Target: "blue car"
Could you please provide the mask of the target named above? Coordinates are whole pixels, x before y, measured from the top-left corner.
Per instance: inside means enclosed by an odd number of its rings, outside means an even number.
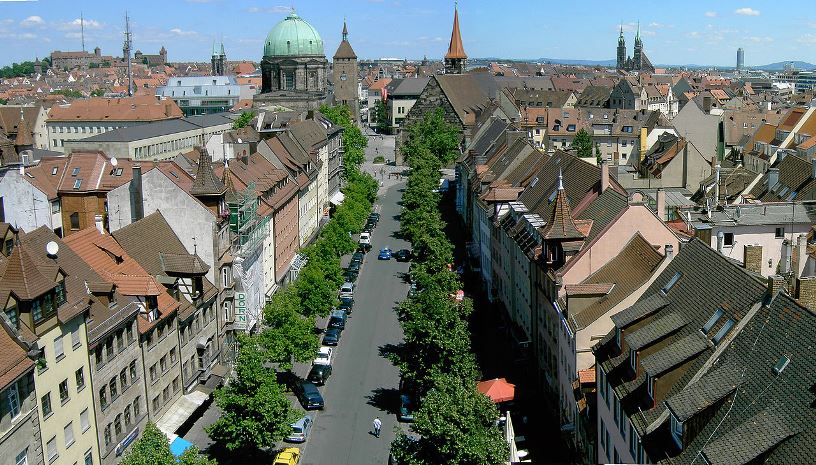
[[[379,253],[378,258],[380,260],[390,260],[392,256],[392,252],[390,248],[386,247],[382,249],[381,249]]]

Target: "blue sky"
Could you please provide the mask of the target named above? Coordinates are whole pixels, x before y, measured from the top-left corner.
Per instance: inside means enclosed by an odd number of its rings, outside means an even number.
[[[113,0],[0,0],[0,64],[46,56],[53,50],[80,50],[79,21],[81,9],[85,19],[86,49],[99,45],[105,54],[121,55],[124,10],[128,7],[134,30],[134,48],[153,54],[164,44],[170,61],[195,60],[208,62],[213,39],[223,39],[229,59],[261,59],[264,38],[271,27],[288,13],[291,1],[299,15],[314,25],[323,37],[327,55],[332,56],[338,44],[344,15],[348,20],[351,43],[359,57],[440,58],[446,50],[452,22],[453,2],[434,0],[140,0],[128,2]],[[509,1],[463,0],[459,2],[461,28],[466,52],[472,57],[614,59],[619,22],[623,22],[630,54],[635,28],[638,20],[647,52],[653,63],[733,65],[737,47],[744,47],[746,65],[760,65],[778,61],[799,60],[816,62],[816,14],[805,0],[778,2],[757,1],[749,2],[687,0],[683,2],[665,3],[621,0],[552,2],[541,0],[515,0]]]

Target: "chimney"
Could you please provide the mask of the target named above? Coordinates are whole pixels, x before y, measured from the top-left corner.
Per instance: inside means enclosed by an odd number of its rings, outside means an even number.
[[[514,130],[512,131],[507,131],[506,136],[506,141],[508,147],[512,146],[516,141],[526,136],[526,131]]]
[[[795,278],[798,278],[802,272],[804,263],[806,263],[807,251],[807,234],[800,234],[797,239],[791,258],[791,269]]]
[[[103,217],[103,215],[99,214],[95,215],[95,225],[99,232],[104,235],[105,233]]]
[[[609,186],[610,182],[609,177],[609,166],[606,160],[601,160],[601,168],[600,183],[601,193],[605,192],[605,191]]]
[[[782,241],[782,247],[779,268],[782,274],[788,274],[791,270],[791,252],[792,250],[791,243],[786,239]]]
[[[711,96],[703,96],[703,112],[709,115],[712,107],[712,100]]]
[[[744,245],[744,268],[751,272],[761,274],[762,270],[763,260],[762,254],[763,248],[759,245]]]
[[[782,276],[778,275],[773,275],[768,277],[768,290],[773,297],[779,290],[784,289],[785,280]]]
[[[141,166],[135,163],[132,167],[132,178],[129,189],[130,195],[131,223],[138,221],[144,217],[143,195],[142,174]]]
[[[673,246],[672,244],[667,244],[664,246],[665,256],[665,257],[669,259],[673,258],[674,253]]]
[[[648,130],[644,125],[640,130],[640,141],[639,139],[640,144],[639,149],[640,147],[640,161],[642,162],[645,158],[648,147],[647,144],[648,134]]]
[[[797,298],[800,304],[812,310],[816,309],[816,277],[804,277],[797,280]]]
[[[778,149],[777,152],[777,163],[781,163],[786,157],[788,153],[787,154],[787,150],[783,149]]]
[[[714,189],[714,204],[715,206],[719,205],[720,181],[721,167],[718,161],[715,166],[715,173],[714,182],[715,180]]]
[[[658,217],[663,221],[667,221],[666,202],[665,192],[662,188],[658,188],[656,194],[656,208]]]
[[[722,253],[722,251],[724,243],[724,234],[721,230],[717,234],[717,251],[718,253]]]
[[[769,190],[775,186],[779,181],[779,168],[770,168],[767,173],[767,178],[768,182],[767,187]]]

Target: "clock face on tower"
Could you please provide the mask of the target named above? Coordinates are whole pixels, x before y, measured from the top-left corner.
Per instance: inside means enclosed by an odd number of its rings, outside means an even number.
[[[345,72],[343,72],[340,77],[341,80],[343,81],[347,80],[347,76]]]

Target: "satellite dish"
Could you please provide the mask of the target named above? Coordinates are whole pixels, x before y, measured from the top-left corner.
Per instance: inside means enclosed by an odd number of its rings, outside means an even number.
[[[114,157],[113,156],[110,160],[111,165],[115,167],[118,165],[118,160]]]
[[[242,143],[242,139],[240,138],[238,138],[237,141],[239,144]]]
[[[51,241],[46,244],[46,250],[48,255],[53,257],[57,255],[59,249],[59,245],[54,241]]]

